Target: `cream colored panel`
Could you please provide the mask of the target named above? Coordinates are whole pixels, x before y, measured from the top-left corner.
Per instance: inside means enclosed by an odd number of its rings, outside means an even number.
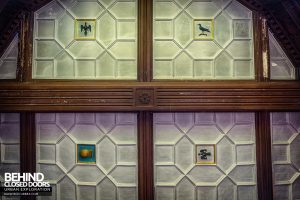
[[[204,199],[215,200],[227,199],[226,200],[238,199],[242,200],[246,199],[253,200],[257,199],[256,180],[255,137],[255,126],[254,113],[156,113],[154,116],[154,163],[155,199],[160,200],[182,199],[183,200],[200,200]],[[209,145],[216,145],[215,153],[216,159],[216,164],[196,164],[196,145]]]
[[[274,186],[273,185],[274,195],[274,199],[277,200],[287,199],[288,200],[300,199],[300,133],[300,112],[293,112],[289,113],[285,112],[280,113],[272,113],[271,116],[272,145],[272,151]]]
[[[17,68],[18,47],[18,35],[16,35],[13,40],[4,52],[2,56],[1,58],[0,56],[0,79],[14,79],[16,78]]]
[[[128,1],[116,0],[83,1],[81,0],[54,0],[34,13],[34,42],[33,65],[33,79],[84,79],[105,80],[128,79],[135,80],[137,77],[137,1],[133,0]],[[85,40],[78,39],[75,35],[75,30],[76,20],[85,20],[83,19],[95,20],[95,37]],[[11,65],[9,62],[4,65]]]
[[[52,199],[89,199],[93,200],[100,199],[106,199],[117,200],[115,199],[137,200],[137,120],[135,114],[127,113],[41,113],[36,115],[37,139],[37,171],[44,173],[47,180],[51,183],[53,188],[57,188],[53,194]],[[96,164],[79,164],[76,160],[76,144],[92,144],[96,145]],[[47,197],[40,197],[40,199],[47,199]]]
[[[17,113],[0,113],[0,156],[1,154],[0,161],[0,183],[4,183],[4,173],[16,173],[20,172],[20,115]],[[9,199],[13,198],[7,197],[2,197],[3,200]],[[20,197],[14,197],[13,199],[20,199]]]
[[[231,1],[227,0],[210,0],[206,1],[176,0],[169,1],[165,0],[154,0],[153,43],[154,52],[153,69],[153,79],[193,79],[197,80],[202,79],[254,79],[253,48],[252,12],[235,0]],[[211,37],[204,36],[199,24],[205,28],[210,27],[207,34]],[[211,20],[212,25],[209,24]]]
[[[269,33],[269,37],[270,57],[270,70],[271,76],[270,78],[275,80],[276,79],[291,80],[295,79],[295,68],[287,56],[284,52],[280,45],[275,38],[271,32],[270,30]]]

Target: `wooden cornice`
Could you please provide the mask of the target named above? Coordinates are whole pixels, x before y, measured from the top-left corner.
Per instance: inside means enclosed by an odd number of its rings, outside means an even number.
[[[0,111],[8,111],[12,110],[27,111],[122,111],[187,111],[192,110],[213,111],[239,110],[244,111],[249,110],[300,110],[300,83],[295,81],[287,82],[268,82],[260,83],[255,81],[243,82],[238,81],[229,83],[223,82],[160,82],[144,83],[136,82],[120,83],[78,82],[44,82],[23,84],[13,83],[3,83],[0,92]]]

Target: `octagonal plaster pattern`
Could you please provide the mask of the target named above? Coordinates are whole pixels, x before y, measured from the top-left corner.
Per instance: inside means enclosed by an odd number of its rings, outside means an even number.
[[[300,198],[300,186],[299,182],[300,174],[300,122],[300,112],[281,112],[275,113],[271,113],[271,122],[272,144],[272,152],[273,170],[274,184],[273,188],[274,192],[274,200],[280,200],[285,199],[292,200]]]
[[[54,0],[34,13],[34,40],[33,47],[34,51],[33,58],[33,79],[112,79],[137,79],[137,1],[107,0],[91,1],[71,0]],[[95,35],[95,39],[83,40],[76,40],[74,33],[75,19],[91,19],[96,20]]]
[[[16,77],[17,64],[18,50],[18,35],[16,35],[12,41],[6,49],[3,54],[0,58],[0,79],[15,79]]]
[[[53,199],[60,199],[64,197],[71,199],[116,199],[137,200],[137,120],[135,114],[127,113],[38,113],[36,116],[37,138],[37,171],[43,172],[53,188]],[[76,144],[96,144],[96,164],[76,164]],[[47,199],[47,197],[39,197],[39,199]],[[5,115],[1,119],[5,120]]]
[[[19,172],[20,156],[19,147],[20,149],[20,121],[19,117],[20,117],[18,113],[0,113],[0,150],[1,154],[0,163],[0,182],[4,181],[4,172]]]
[[[155,0],[153,6],[154,10],[153,25],[153,78],[156,79],[220,79],[254,79],[253,46],[252,12],[244,6],[235,0],[210,0],[206,1],[176,0]],[[205,40],[201,40],[195,39],[194,32],[194,20],[212,20],[214,23],[214,32],[213,39]]]
[[[0,155],[1,153],[0,162],[0,184],[4,182],[4,173],[16,173],[20,172],[20,121],[20,117],[19,113],[0,113]],[[20,199],[20,197],[14,197],[14,199]],[[3,200],[9,198],[2,197]]]
[[[154,161],[155,199],[159,200],[184,199],[194,200],[207,199],[211,200],[230,199],[257,199],[256,184],[255,134],[255,121],[254,113],[154,113]],[[198,144],[216,144],[216,164],[211,165],[207,164],[196,164],[195,147]]]

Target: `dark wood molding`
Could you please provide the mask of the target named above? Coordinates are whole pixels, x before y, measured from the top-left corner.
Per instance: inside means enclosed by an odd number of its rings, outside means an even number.
[[[270,60],[269,49],[269,41],[268,32],[267,21],[263,15],[259,13],[255,12],[253,12],[253,16],[254,40],[254,48],[255,72],[256,80],[265,82],[270,80],[270,65],[269,58]]]
[[[142,82],[149,81],[151,81],[152,77],[152,0],[139,0],[138,5],[138,31],[139,29],[138,36],[138,69],[138,80]]]
[[[120,83],[112,82],[107,83],[89,82],[53,82],[27,83],[2,83],[0,94],[0,110],[5,111],[109,111],[193,111],[200,110],[211,111],[238,110],[242,111],[257,110],[300,110],[300,82],[296,81],[283,81],[261,82],[251,81],[223,82],[219,82],[125,82]],[[137,104],[137,91],[149,94],[150,101],[148,105]]]
[[[295,76],[296,80],[300,80],[300,67],[296,67],[298,68],[295,68]]]
[[[32,80],[32,62],[33,42],[33,13],[31,12],[23,12],[22,16],[21,25],[21,29],[19,39],[19,46],[18,63],[17,78],[19,82],[27,82]]]
[[[27,112],[26,113],[22,112],[20,116],[20,131],[21,129],[20,136],[20,162],[21,164],[20,169],[21,173],[32,173],[36,172],[36,142],[35,121],[35,113]],[[22,196],[21,199],[24,200],[35,200],[35,196]]]
[[[258,199],[261,200],[269,200],[273,199],[273,193],[272,170],[272,165],[271,142],[270,119],[270,112],[263,111],[261,112],[257,112],[256,115],[256,150],[257,172],[257,179]]]
[[[154,88],[137,88],[135,91],[135,106],[140,107],[153,107],[155,104],[155,100],[154,102],[155,97],[154,92]]]
[[[153,162],[153,117],[152,113],[148,112],[139,112],[138,117],[138,166],[139,170],[138,174],[139,194],[139,199],[144,200],[154,200],[154,182],[153,177],[154,179]]]
[[[262,50],[262,19],[261,15],[257,12],[253,12],[253,23],[254,41],[254,57],[255,75],[255,79],[258,81],[263,81],[265,80],[264,75],[263,63]]]

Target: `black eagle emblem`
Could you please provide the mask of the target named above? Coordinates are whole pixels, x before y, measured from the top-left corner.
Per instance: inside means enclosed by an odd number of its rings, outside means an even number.
[[[209,29],[204,27],[200,24],[198,24],[199,28],[199,30],[202,32],[198,35],[200,36],[203,35],[207,36],[208,35],[204,32],[206,32],[210,33],[210,30]]]
[[[85,22],[85,25],[81,25],[81,32],[85,31],[84,32],[84,35],[87,36],[88,32],[88,31],[92,32],[92,28],[91,25],[87,25],[87,22]]]

